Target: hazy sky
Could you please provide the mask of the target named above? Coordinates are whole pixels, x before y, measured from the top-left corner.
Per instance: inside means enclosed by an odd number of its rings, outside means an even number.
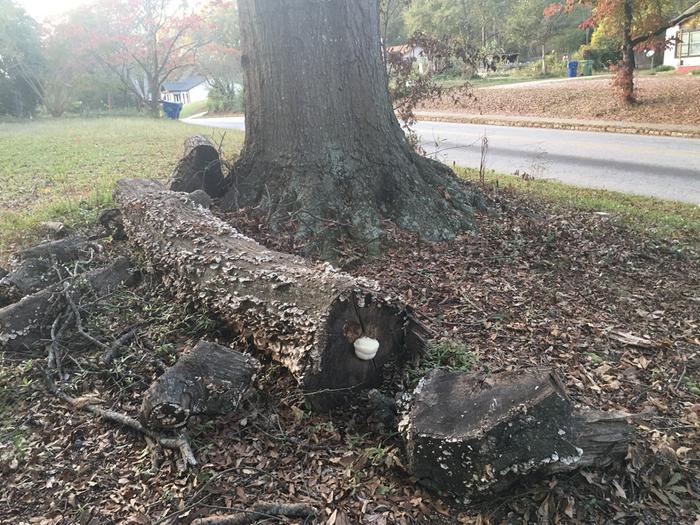
[[[16,0],[17,3],[26,9],[31,16],[39,21],[52,18],[76,7],[82,4],[89,3],[89,0]]]

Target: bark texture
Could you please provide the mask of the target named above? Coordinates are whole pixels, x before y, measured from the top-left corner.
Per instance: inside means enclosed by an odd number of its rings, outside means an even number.
[[[173,429],[185,426],[192,415],[221,415],[235,410],[254,379],[260,364],[252,357],[209,341],[200,341],[190,352],[182,356],[175,365],[170,368],[154,382],[144,395],[140,415],[142,421],[147,427],[157,429]]]
[[[15,303],[0,309],[0,351],[21,352],[31,350],[37,343],[50,341],[50,332],[51,326],[56,317],[66,306],[64,291],[66,284],[70,284],[70,293],[75,295],[88,292],[98,296],[103,295],[123,284],[128,285],[133,284],[139,276],[127,258],[120,257],[108,266],[82,274],[65,282],[55,284],[23,298]]]
[[[313,405],[322,409],[334,407],[351,398],[354,390],[380,385],[384,365],[412,357],[423,345],[423,329],[412,317],[399,298],[382,291],[376,282],[339,272],[328,265],[314,265],[299,257],[266,249],[181,194],[166,191],[155,181],[123,180],[118,182],[115,198],[122,210],[125,227],[130,241],[141,249],[152,267],[162,273],[164,283],[183,301],[199,300],[202,305],[252,339],[255,344],[289,369],[298,381]],[[373,360],[362,360],[356,356],[353,344],[361,335],[379,340],[379,349]]]
[[[40,290],[60,280],[60,276],[54,266],[68,263],[81,259],[90,259],[91,251],[96,251],[100,248],[83,237],[78,236],[54,241],[46,242],[21,251],[11,271],[0,279],[0,307],[16,302],[25,296]]]
[[[399,426],[406,443],[410,471],[422,482],[434,488],[447,491],[455,495],[473,497],[505,490],[515,482],[531,475],[547,476],[586,467],[603,467],[625,456],[633,429],[627,422],[628,414],[604,412],[573,406],[560,381],[551,370],[533,370],[503,373],[485,377],[472,374],[437,370],[422,379]]]
[[[184,154],[171,175],[170,190],[190,193],[198,190],[202,190],[212,197],[221,197],[225,191],[221,163],[217,146],[206,137],[201,135],[194,135],[186,139],[184,143]]]
[[[242,63],[246,78],[246,135],[244,149],[234,169],[231,188],[223,201],[228,208],[255,207],[273,226],[293,219],[300,237],[314,236],[321,247],[334,245],[342,234],[361,241],[376,241],[383,233],[382,221],[387,219],[430,240],[450,239],[459,231],[472,227],[472,212],[479,199],[442,164],[417,155],[406,140],[394,114],[387,87],[387,76],[380,45],[377,0],[240,0],[239,5],[242,42]]]

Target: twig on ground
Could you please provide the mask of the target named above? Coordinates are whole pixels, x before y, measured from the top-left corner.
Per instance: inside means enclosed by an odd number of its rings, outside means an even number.
[[[86,332],[82,326],[82,322],[78,308],[70,295],[70,286],[64,286],[64,295],[68,304],[72,311],[75,318],[76,327],[81,336],[106,351],[110,350],[110,346],[98,340]]]
[[[258,503],[248,510],[236,509],[237,513],[228,515],[212,516],[196,519],[191,522],[191,525],[248,525],[260,520],[280,516],[300,518],[305,518],[315,515],[315,509],[309,505],[305,504],[262,503]]]
[[[109,365],[122,347],[128,344],[136,337],[138,332],[141,327],[141,323],[136,323],[123,332],[109,347],[104,353],[101,360],[103,365]]]
[[[176,437],[165,437],[145,427],[135,419],[124,414],[111,410],[102,408],[94,404],[97,400],[92,400],[78,399],[68,395],[55,385],[48,373],[44,373],[45,378],[48,390],[59,398],[69,404],[72,408],[88,412],[104,420],[113,422],[138,432],[149,438],[163,447],[171,449],[178,450],[182,456],[183,468],[186,469],[190,466],[196,466],[197,462],[184,432]]]

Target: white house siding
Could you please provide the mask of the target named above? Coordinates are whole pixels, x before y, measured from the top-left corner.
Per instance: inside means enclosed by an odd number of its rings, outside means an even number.
[[[669,65],[679,69],[700,67],[700,55],[693,56],[679,57],[676,56],[676,47],[675,43],[665,50],[664,57],[664,65]],[[677,25],[668,29],[666,33],[666,39],[675,38],[681,28]]]
[[[189,90],[188,94],[189,102],[195,102],[205,100],[207,99],[210,88],[209,84],[206,82],[198,85]]]

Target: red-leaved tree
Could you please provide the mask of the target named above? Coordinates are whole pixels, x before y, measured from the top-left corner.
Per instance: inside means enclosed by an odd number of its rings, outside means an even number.
[[[682,16],[672,18],[675,2],[664,0],[566,0],[561,3],[554,3],[545,9],[544,16],[550,16],[563,11],[571,11],[575,5],[581,4],[593,6],[592,16],[582,24],[582,27],[592,27],[604,22],[611,30],[619,32],[621,39],[621,51],[622,57],[619,63],[610,67],[614,74],[612,84],[616,91],[625,103],[636,103],[634,79],[635,59],[634,53],[635,49],[657,48],[664,41],[666,29],[700,13],[700,3],[696,9],[684,12]]]
[[[201,17],[181,2],[173,0],[100,0],[76,17],[76,31],[83,44],[84,51],[89,54],[101,65],[118,76],[123,83],[154,116],[159,114],[160,86],[178,70],[195,64],[195,53],[205,43],[200,39],[194,37],[202,23]]]

